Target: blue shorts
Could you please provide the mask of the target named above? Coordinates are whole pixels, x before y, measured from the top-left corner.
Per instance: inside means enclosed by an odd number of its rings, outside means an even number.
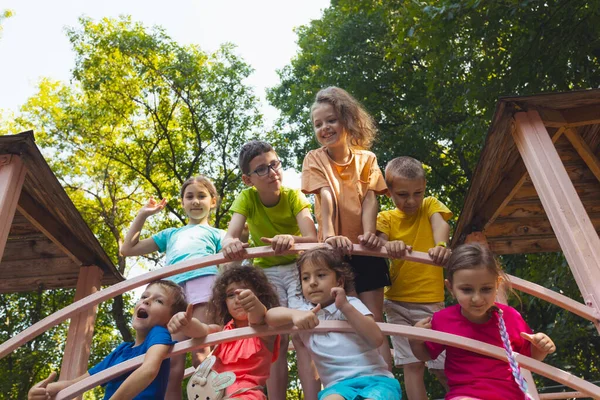
[[[400,400],[402,397],[402,391],[399,383],[396,379],[384,376],[366,376],[343,380],[334,384],[318,393],[318,399],[320,400],[332,394],[337,394],[341,396],[346,400],[360,400],[364,399],[385,400]]]

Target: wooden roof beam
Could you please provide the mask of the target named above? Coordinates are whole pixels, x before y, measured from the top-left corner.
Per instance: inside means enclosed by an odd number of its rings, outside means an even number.
[[[544,108],[536,108],[545,126],[555,128],[570,128],[587,125],[598,124],[600,123],[600,115],[597,105],[560,110]]]
[[[600,161],[587,144],[582,138],[577,131],[571,128],[567,128],[564,133],[567,138],[584,161],[596,178],[600,181]]]
[[[5,247],[18,202],[22,189],[26,174],[26,169],[20,157],[15,155],[8,154],[6,155],[0,155],[0,262],[2,259]]]
[[[524,164],[517,164],[501,182],[499,186],[496,190],[493,197],[489,199],[477,214],[479,218],[484,224],[481,228],[484,232],[498,217],[504,208],[512,199],[525,182],[527,178],[527,170]],[[552,136],[552,142],[556,143],[564,131],[564,128],[559,128]]]

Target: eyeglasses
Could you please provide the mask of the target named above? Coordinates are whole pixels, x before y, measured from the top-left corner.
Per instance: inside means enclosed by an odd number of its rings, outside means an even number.
[[[275,160],[273,161],[267,165],[262,165],[253,171],[248,174],[249,175],[256,173],[257,176],[265,176],[269,174],[269,170],[273,170],[273,172],[276,172],[281,169],[282,165],[280,160]]]

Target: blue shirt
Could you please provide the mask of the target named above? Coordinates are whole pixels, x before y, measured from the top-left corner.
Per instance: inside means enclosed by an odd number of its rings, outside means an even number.
[[[93,367],[88,371],[90,375],[96,374],[115,365],[146,353],[150,347],[157,344],[166,345],[172,345],[177,343],[171,339],[171,336],[166,327],[160,326],[154,326],[150,331],[143,343],[133,348],[134,343],[130,342],[126,342],[121,344],[98,364]],[[135,400],[148,400],[163,399],[166,392],[168,382],[170,367],[170,359],[166,358],[162,363],[158,374],[148,387],[132,399]],[[121,385],[133,371],[130,371],[110,381],[105,384],[105,395],[104,399],[110,399]]]
[[[181,261],[216,254],[221,250],[221,239],[225,236],[225,231],[206,225],[196,224],[194,225],[189,225],[179,228],[168,228],[152,236],[153,239],[161,252],[166,252],[166,265],[171,265]],[[169,279],[178,284],[203,276],[210,275],[215,275],[219,272],[216,266],[207,267],[190,271],[170,277]]]

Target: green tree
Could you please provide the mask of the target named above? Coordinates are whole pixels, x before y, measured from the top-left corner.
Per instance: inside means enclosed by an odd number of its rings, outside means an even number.
[[[195,46],[179,46],[159,27],[149,29],[125,17],[96,22],[82,17],[79,27],[67,31],[75,53],[76,64],[70,85],[43,80],[38,91],[21,110],[20,117],[9,128],[34,129],[36,138],[53,170],[90,227],[121,273],[125,274],[131,265],[118,253],[119,243],[137,211],[149,196],[168,199],[167,212],[148,221],[147,233],[184,223],[186,219],[180,205],[179,188],[186,179],[197,174],[207,175],[214,181],[221,199],[214,217],[214,226],[226,228],[229,206],[241,186],[236,163],[238,148],[261,128],[262,118],[257,109],[257,99],[244,81],[253,70],[234,54],[234,47],[226,44],[213,54],[207,54]],[[130,317],[131,299],[120,297],[101,305],[90,363],[95,364],[121,340],[115,334],[117,328],[124,340],[131,340]],[[12,384],[22,392],[60,364],[60,353],[53,352],[45,359],[34,361],[40,370]],[[50,332],[31,343],[32,350],[39,352],[36,344],[49,338]],[[145,258],[152,264],[161,262],[159,257],[152,255]],[[18,322],[27,327],[35,321],[24,318]],[[21,375],[25,369],[16,365],[11,371]],[[11,303],[7,305],[7,313],[15,312]],[[57,308],[64,307],[72,298],[67,298]],[[18,294],[15,298],[26,298],[30,295]],[[52,341],[45,347],[58,346]],[[23,329],[11,328],[13,333]]]
[[[600,1],[528,1],[506,0],[491,2],[472,0],[396,0],[377,2],[358,0],[334,0],[321,18],[297,29],[299,52],[289,65],[280,71],[280,83],[268,91],[268,100],[283,113],[279,124],[287,137],[279,146],[301,146],[300,155],[317,146],[311,126],[309,110],[318,89],[331,85],[343,87],[358,98],[379,123],[379,137],[373,148],[382,166],[397,155],[411,155],[428,164],[428,189],[456,212],[460,210],[499,96],[596,87],[600,85],[599,64],[600,48],[598,18],[600,11]],[[600,341],[591,324],[538,300],[523,296],[525,315],[535,329],[546,332],[557,339],[558,347],[575,351],[560,351],[548,361],[585,378],[597,377],[599,368],[596,362]],[[579,300],[581,295],[561,254],[504,257],[509,272],[552,288]],[[430,396],[441,396],[439,387],[430,385]]]

